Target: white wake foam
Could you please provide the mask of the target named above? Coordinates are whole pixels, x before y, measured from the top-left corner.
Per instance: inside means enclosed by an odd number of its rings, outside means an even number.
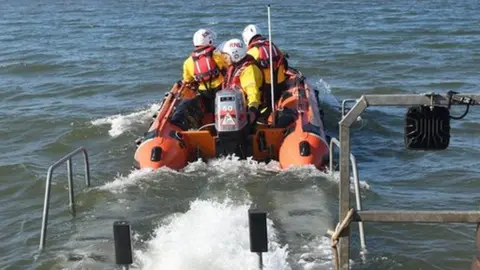
[[[148,123],[152,119],[152,115],[160,108],[160,104],[151,104],[151,107],[147,109],[125,115],[119,114],[110,116],[103,118],[98,119],[91,121],[91,124],[97,126],[110,124],[112,126],[108,132],[111,137],[116,137],[128,131],[133,129],[137,125],[144,125]]]
[[[257,269],[257,256],[249,252],[247,204],[200,200],[196,199],[191,205],[190,210],[185,213],[172,215],[155,229],[154,236],[145,243],[147,247],[135,252],[141,269]],[[284,195],[277,191],[272,194],[275,199],[275,212],[283,229],[294,233],[303,231],[315,237],[302,244],[303,246],[292,255],[287,246],[281,246],[276,238],[273,222],[269,220],[269,229],[270,252],[264,255],[265,269],[290,269],[287,260],[288,255],[293,256],[293,261],[305,270],[322,269],[333,269],[331,264],[332,254],[329,238],[324,236],[327,228],[333,229],[333,225],[328,225],[331,219],[321,206],[327,203],[317,186],[307,187],[301,193],[298,189],[293,193],[286,191]],[[158,176],[163,174],[202,175],[208,175],[211,181],[232,181],[237,183],[251,175],[256,175],[264,173],[293,174],[300,179],[315,177],[321,177],[338,182],[338,171],[332,177],[311,166],[295,167],[284,170],[280,170],[278,162],[263,163],[248,159],[243,161],[233,156],[210,160],[206,163],[199,161],[193,162],[180,172],[165,168],[154,171],[150,170],[134,170],[126,176],[118,176],[111,182],[107,183],[99,188],[115,193],[122,192],[129,186],[141,187],[139,181],[157,181],[164,178]],[[361,187],[368,188],[368,184],[362,180]],[[316,228],[308,232],[307,228]]]
[[[334,171],[332,176],[330,173],[332,172],[328,171],[327,171],[329,179],[330,179],[337,183],[340,181],[340,175],[338,171]],[[365,181],[361,180],[358,180],[360,189],[362,189],[369,190],[370,188],[369,184]],[[350,177],[350,190],[353,191],[354,191],[354,181],[353,177],[354,176]]]
[[[238,157],[234,155],[228,155],[230,156],[216,158],[203,162],[200,160],[190,163],[185,167],[183,171],[187,173],[202,172],[211,172],[218,176],[236,174],[240,176],[250,175],[248,176],[256,175],[260,172],[280,172],[281,170],[277,161],[271,161],[268,163],[255,161],[252,157],[242,160]]]
[[[156,172],[150,169],[149,169],[144,169],[140,170],[132,170],[128,175],[124,176],[120,174],[112,181],[108,182],[98,188],[101,190],[107,190],[113,193],[119,193],[124,191],[129,186],[133,186],[139,181],[143,179],[147,179]]]
[[[258,258],[256,254],[250,252],[249,245],[248,214],[249,204],[236,205],[229,201],[222,202],[198,200],[191,203],[190,210],[185,213],[173,215],[168,222],[155,230],[153,238],[146,242],[146,250],[136,250],[135,255],[138,259],[141,269],[146,270],[154,269],[197,270],[214,270],[219,269],[238,270],[258,269]],[[269,246],[269,252],[263,253],[264,269],[281,270],[291,269],[287,261],[287,246],[281,246],[278,242],[272,220],[267,219]]]
[[[98,187],[98,189],[103,190],[107,190],[113,193],[120,193],[125,191],[127,187],[134,186],[138,186],[139,181],[151,181],[159,178],[157,176],[165,173],[172,174],[181,174],[183,173],[166,167],[161,168],[156,170],[148,169],[133,170],[126,176],[119,174],[115,177],[113,181],[105,183],[104,185]]]
[[[302,249],[306,252],[301,254],[298,264],[302,266],[304,270],[329,269],[334,270],[334,266],[332,264],[333,255],[331,245],[331,239],[325,236],[321,236],[317,241],[313,241],[308,244],[303,246]]]
[[[270,193],[272,210],[284,233],[284,237],[288,243],[294,243],[296,247],[292,251],[291,255],[296,262],[305,269],[330,269],[332,266],[331,262],[332,258],[332,250],[330,246],[330,239],[325,236],[328,229],[333,229],[333,216],[329,209],[329,195],[315,185],[291,190],[275,190]]]
[[[199,160],[188,164],[183,170],[177,171],[170,169],[166,167],[153,171],[151,169],[133,170],[127,175],[118,175],[114,180],[99,187],[102,190],[107,190],[113,193],[118,193],[123,191],[130,186],[137,185],[139,181],[145,180],[156,179],[156,176],[163,173],[180,174],[197,174],[201,176],[208,174],[213,174],[216,176],[211,180],[220,179],[226,175],[237,175],[237,179],[233,180],[238,181],[244,179],[248,179],[248,176],[255,176],[261,173],[277,173],[280,175],[294,172],[297,177],[303,179],[313,177],[322,177],[336,183],[339,183],[339,172],[335,171],[332,176],[327,170],[327,173],[318,170],[313,165],[309,165],[296,167],[291,167],[287,169],[281,169],[277,161],[272,161],[268,163],[255,161],[251,157],[241,161],[237,156],[229,156],[210,160],[206,163]],[[359,181],[359,185],[361,189],[370,189],[369,184],[365,181]],[[350,188],[353,193],[354,190],[353,177],[352,176]]]

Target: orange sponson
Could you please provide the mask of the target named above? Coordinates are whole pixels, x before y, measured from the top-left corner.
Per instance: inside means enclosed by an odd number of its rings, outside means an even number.
[[[154,136],[153,138],[147,139],[139,145],[135,154],[135,158],[140,168],[146,168],[157,169],[165,166],[175,170],[181,169],[186,166],[188,157],[188,151],[183,141],[176,137],[179,133],[180,130],[174,126],[167,123],[164,128],[162,134],[172,134],[165,136]]]
[[[325,163],[324,161],[329,152],[329,148],[326,139],[313,132],[305,131],[302,127],[302,123],[301,119],[297,119],[294,131],[286,136],[280,148],[279,157],[279,161],[281,168],[287,168],[293,166],[309,165],[312,164],[317,168],[323,170],[325,169]]]
[[[159,110],[156,118],[146,133],[142,142],[138,147],[135,153],[134,157],[137,167],[141,169],[146,168],[157,169],[165,166],[174,169],[180,169],[186,166],[188,158],[188,151],[181,137],[181,130],[168,122],[168,118],[172,113],[177,102],[184,97],[192,97],[191,90],[183,85],[180,87],[175,84],[164,100]]]
[[[296,121],[288,128],[291,132],[285,137],[280,148],[279,155],[279,163],[282,168],[287,168],[292,166],[313,165],[317,168],[323,170],[325,169],[325,160],[329,153],[329,148],[324,131],[323,122],[320,115],[318,102],[316,97],[315,90],[311,89],[306,82],[302,84],[296,84],[287,91],[291,96],[285,99],[279,101],[278,109],[287,108],[297,110],[298,114]]]

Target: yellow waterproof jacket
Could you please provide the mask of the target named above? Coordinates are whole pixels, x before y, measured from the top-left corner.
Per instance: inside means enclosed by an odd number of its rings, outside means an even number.
[[[263,75],[261,69],[256,65],[254,59],[250,56],[246,56],[250,59],[247,59],[242,63],[238,66],[234,66],[230,67],[227,73],[227,76],[224,83],[223,88],[238,86],[243,90],[246,95],[247,99],[247,107],[253,107],[258,108],[261,103],[261,93],[260,89],[263,84]]]
[[[258,108],[261,103],[261,93],[260,89],[263,83],[263,76],[262,72],[258,66],[254,64],[248,64],[240,75],[240,83],[242,88],[245,92],[247,97],[247,107],[253,107]]]
[[[195,63],[192,56],[190,56],[184,61],[183,68],[183,81],[188,83],[195,81]],[[218,68],[223,72],[226,70],[227,66],[221,53],[217,51],[214,51],[212,57]],[[220,73],[218,77],[212,80],[211,85],[207,83],[207,87],[214,88],[220,87],[224,79],[224,75]],[[205,91],[206,87],[204,83],[198,81],[198,91]]]
[[[285,71],[285,66],[282,62],[278,67],[277,72],[277,84],[281,83],[286,80]],[[261,60],[260,59],[260,48],[258,47],[251,47],[246,53],[250,55],[257,61]],[[266,68],[262,69],[263,74],[265,82],[265,83],[270,84],[271,84],[270,72],[270,68]],[[281,54],[281,52],[277,49],[278,53]],[[274,64],[275,66],[275,61]]]

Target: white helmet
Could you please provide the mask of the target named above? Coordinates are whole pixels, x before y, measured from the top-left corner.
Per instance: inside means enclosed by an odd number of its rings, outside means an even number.
[[[196,46],[204,46],[213,45],[213,44],[215,41],[216,37],[216,33],[210,29],[198,29],[193,36],[193,45]]]
[[[245,44],[248,45],[253,37],[257,35],[260,35],[261,33],[260,29],[254,24],[249,24],[251,25],[246,26],[243,31],[242,36],[243,39]]]
[[[229,55],[232,62],[236,63],[243,59],[246,55],[246,48],[242,41],[239,39],[231,39],[221,44],[221,49],[220,49],[222,53],[225,53]]]

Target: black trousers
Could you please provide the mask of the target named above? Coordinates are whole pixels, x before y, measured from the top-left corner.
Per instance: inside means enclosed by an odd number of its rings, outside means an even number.
[[[207,113],[214,113],[214,96],[215,90],[212,91],[203,91],[198,93],[194,98],[182,100],[175,109],[173,114],[169,122],[179,127],[184,130],[193,129],[199,129],[202,125],[202,120]]]
[[[260,108],[260,116],[262,120],[264,118],[267,119],[271,112],[271,85],[266,83],[261,87],[262,99],[262,104]],[[286,89],[286,80],[281,83],[276,85],[274,88],[274,101],[276,104]]]

